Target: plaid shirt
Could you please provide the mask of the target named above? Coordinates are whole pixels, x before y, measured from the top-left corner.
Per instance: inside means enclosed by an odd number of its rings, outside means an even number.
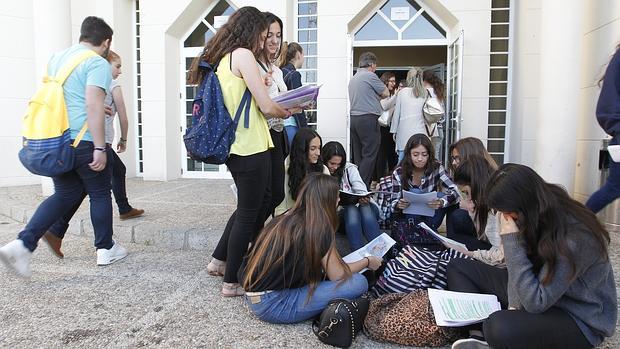
[[[402,169],[399,165],[394,171],[392,175],[381,178],[378,185],[379,195],[378,193],[377,202],[380,208],[381,214],[383,219],[389,219],[396,209],[396,205],[402,196],[402,185],[401,181]],[[414,186],[410,178],[409,183],[410,188],[416,188],[424,192],[440,191],[444,193],[445,207],[455,204],[459,201],[459,194],[456,186],[448,176],[442,164],[429,175],[423,175],[421,179],[421,186]]]

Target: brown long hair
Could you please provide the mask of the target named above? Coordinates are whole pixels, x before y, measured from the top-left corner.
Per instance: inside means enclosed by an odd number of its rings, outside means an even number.
[[[405,146],[403,159],[400,164],[402,171],[401,180],[402,190],[408,190],[411,188],[409,183],[414,172],[415,166],[411,158],[411,150],[420,145],[424,146],[428,154],[428,159],[424,170],[424,174],[429,175],[440,166],[439,162],[434,158],[434,148],[429,138],[424,134],[415,134],[410,137]]]
[[[226,54],[230,53],[239,48],[245,48],[251,50],[257,58],[261,54],[260,43],[260,34],[268,28],[267,22],[263,13],[254,7],[246,6],[239,9],[232,14],[228,20],[206,44],[201,55],[194,59],[188,73],[188,84],[200,84],[206,73],[198,67],[202,59],[211,65],[217,64]]]
[[[430,70],[425,70],[423,73],[423,80],[431,85],[437,97],[440,101],[445,102],[445,86],[442,80],[434,74],[434,72]]]
[[[303,53],[303,49],[299,43],[295,42],[290,42],[290,43],[285,41],[282,46],[282,52],[286,53],[280,56],[279,67],[281,68],[288,64],[289,63],[295,58],[297,52]]]
[[[535,171],[524,165],[509,163],[499,167],[489,180],[486,195],[488,207],[503,212],[514,212],[518,214],[516,222],[520,234],[525,242],[527,254],[537,274],[546,265],[548,270],[542,281],[543,285],[549,284],[555,275],[555,268],[560,256],[564,256],[571,264],[571,273],[568,277],[571,283],[576,277],[576,267],[573,253],[599,254],[604,260],[608,259],[609,234],[593,213],[582,204],[571,198],[563,187],[545,182]],[[595,251],[570,251],[567,236],[575,224],[573,219],[589,230],[589,235],[596,241],[599,248]]]
[[[385,72],[380,76],[380,80],[387,86],[389,90],[388,84],[390,78],[395,78],[395,74],[392,72]],[[397,87],[395,83],[394,90],[389,91],[391,96],[392,95],[393,95],[395,90],[398,86]]]
[[[454,183],[458,185],[468,185],[471,190],[471,199],[474,204],[476,209],[474,217],[478,223],[477,238],[481,239],[484,235],[487,223],[489,210],[484,199],[484,191],[491,176],[495,172],[496,168],[492,167],[485,158],[477,154],[470,156],[458,166],[454,174]]]
[[[319,173],[312,173],[307,175],[302,183],[297,200],[292,208],[286,213],[271,220],[259,235],[249,255],[242,286],[250,291],[260,280],[274,270],[282,270],[288,254],[293,254],[296,262],[303,256],[296,255],[298,251],[303,251],[304,280],[309,286],[309,299],[323,277],[321,260],[324,256],[320,248],[329,242],[328,258],[335,249],[335,234],[339,221],[337,213],[337,204],[339,193],[339,182],[333,177]],[[346,273],[345,279],[349,278],[351,274],[349,267],[342,259],[338,258]]]
[[[497,164],[493,158],[489,153],[480,139],[473,137],[467,137],[463,138],[449,146],[449,153],[450,155],[455,148],[458,151],[460,158],[461,163],[467,160],[470,156],[475,155],[481,156],[485,158],[489,165],[494,170],[498,168]],[[449,166],[452,173],[455,173],[456,170],[450,161]]]

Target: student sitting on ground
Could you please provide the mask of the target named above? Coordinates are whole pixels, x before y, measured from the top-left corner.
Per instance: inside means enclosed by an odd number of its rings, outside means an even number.
[[[314,172],[329,174],[329,170],[319,161],[322,143],[321,138],[317,132],[309,128],[301,128],[297,133],[293,140],[290,150],[290,154],[285,161],[285,175],[284,186],[285,198],[275,210],[275,215],[279,215],[290,209],[294,205],[299,189],[301,183],[307,174]]]
[[[486,241],[478,239],[478,230],[470,218],[466,209],[460,208],[456,205],[449,208],[446,217],[447,236],[452,239],[458,241],[467,245],[469,250],[488,249],[492,246]],[[486,149],[480,139],[472,137],[466,137],[449,146],[449,151],[451,160],[449,166],[450,175],[453,176],[460,164],[468,160],[471,156],[476,155],[482,157],[486,160],[488,166],[494,171],[498,167],[495,161]]]
[[[490,213],[483,199],[483,192],[487,185],[489,179],[495,171],[484,158],[476,155],[472,155],[457,168],[454,177],[454,181],[457,185],[461,193],[460,204],[468,213],[477,233],[477,237],[459,235],[463,239],[457,240],[469,246],[474,244],[469,241],[474,239],[484,241],[490,244],[491,249],[476,249],[472,251],[446,243],[446,247],[454,249],[468,256],[490,265],[503,265],[504,261],[504,255],[499,234],[499,226],[497,214]]]
[[[341,194],[340,204],[344,220],[345,231],[351,250],[354,251],[364,246],[365,244],[363,237],[369,242],[380,235],[379,222],[379,210],[377,205],[371,201],[371,196],[357,196],[345,194]],[[340,186],[340,190],[350,193],[364,193],[368,192],[367,188],[361,177],[357,168],[353,163],[346,162],[346,154],[342,145],[338,142],[331,141],[327,143],[323,146],[322,153],[323,164],[328,168],[331,175],[339,180]]]
[[[324,310],[331,299],[338,298],[354,299],[367,291],[368,285],[365,277],[357,273],[366,267],[375,270],[380,267],[382,260],[373,256],[348,264],[343,261],[335,248],[335,233],[338,223],[337,209],[339,194],[339,185],[335,178],[319,173],[311,173],[306,176],[298,191],[298,199],[290,210],[270,221],[259,235],[239,274],[250,309],[262,320],[272,323],[293,323],[312,318]]]
[[[547,183],[529,167],[515,164],[504,164],[490,178],[486,194],[486,201],[490,209],[498,211],[500,219],[500,234],[504,248],[507,269],[496,268],[474,260],[454,259],[448,266],[448,288],[455,291],[496,294],[504,310],[493,313],[483,324],[484,341],[473,338],[459,340],[453,344],[452,349],[493,347],[498,348],[590,348],[598,345],[615,331],[617,315],[617,296],[613,273],[608,254],[609,235],[593,213],[578,202],[572,199],[564,189],[556,185]]]
[[[436,209],[433,217],[416,216],[409,217],[415,219],[416,223],[423,222],[427,223],[431,228],[436,229],[442,223],[447,207],[457,203],[458,197],[457,188],[448,176],[443,167],[434,157],[434,151],[430,140],[425,134],[415,134],[409,138],[405,147],[403,159],[392,175],[392,195],[389,203],[384,202],[380,205],[385,217],[389,217],[393,214],[399,214],[411,204],[402,195],[402,191],[409,191],[421,193],[438,192],[438,198],[428,203],[429,207]]]

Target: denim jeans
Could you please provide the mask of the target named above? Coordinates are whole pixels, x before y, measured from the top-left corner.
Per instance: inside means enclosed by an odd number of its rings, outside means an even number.
[[[359,204],[359,206],[353,205],[349,205],[343,206],[343,215],[346,235],[352,252],[364,246],[365,244],[362,235],[369,242],[380,235],[380,231],[378,222],[379,214],[378,208],[373,204]]]
[[[133,208],[128,202],[126,191],[126,167],[118,155],[112,148],[108,147],[108,159],[111,163],[112,169],[112,178],[111,182],[112,186],[112,190],[120,215],[130,212]]]
[[[587,207],[595,213],[597,213],[620,196],[620,163],[615,162],[610,158],[609,165],[609,175],[605,184],[588,199],[585,205]]]
[[[75,205],[79,205],[84,196],[84,192],[88,193],[90,200],[90,213],[95,235],[95,247],[107,249],[113,247],[112,232],[112,208],[110,191],[111,187],[111,167],[108,163],[104,170],[99,172],[94,171],[87,165],[93,161],[93,143],[88,141],[82,141],[75,150],[75,164],[73,170],[60,176],[52,177],[55,193],[41,203],[24,229],[19,233],[18,237],[30,251],[35,251],[38,241],[52,225],[70,211]]]
[[[125,182],[126,168],[114,150],[108,146],[107,157],[108,164],[112,169],[112,177],[111,181],[113,193],[119,210],[119,214],[124,214],[130,212],[133,208],[129,205],[126,193]],[[68,211],[48,229],[51,233],[60,238],[64,238],[66,232],[69,226],[70,221],[86,196],[85,190],[82,194],[82,199]]]
[[[362,275],[354,272],[351,278],[342,282],[326,281],[320,282],[311,297],[308,300],[309,286],[293,289],[287,289],[270,292],[260,296],[261,300],[259,303],[253,304],[247,296],[246,300],[252,312],[261,320],[271,323],[279,324],[294,323],[310,319],[321,313],[327,306],[330,300],[337,298],[354,299],[366,292],[368,288],[368,284],[366,278]]]

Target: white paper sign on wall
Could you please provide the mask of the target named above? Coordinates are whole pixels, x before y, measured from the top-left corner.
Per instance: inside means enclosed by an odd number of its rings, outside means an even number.
[[[221,27],[228,21],[229,17],[230,16],[214,16],[214,21],[213,25],[216,29]]]
[[[391,14],[390,18],[392,21],[399,20],[404,20],[406,21],[410,19],[410,8],[408,7],[392,7],[391,10]]]

